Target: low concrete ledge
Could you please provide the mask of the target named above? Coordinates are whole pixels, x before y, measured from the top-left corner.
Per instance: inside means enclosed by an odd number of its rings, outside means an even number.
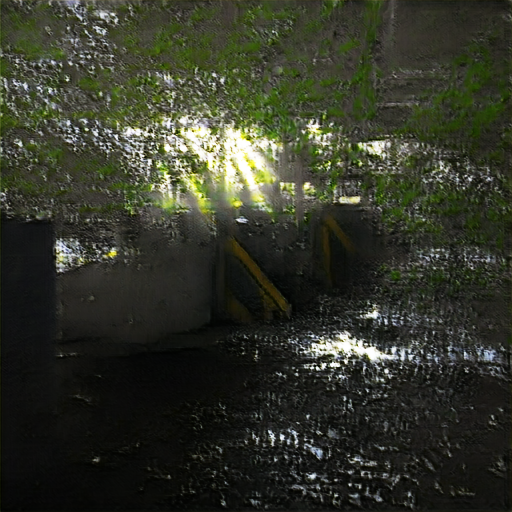
[[[230,326],[222,326],[218,327],[211,327],[194,332],[172,334],[161,339],[155,342],[147,343],[142,343],[115,341],[111,339],[92,338],[61,342],[56,345],[55,358],[63,358],[87,356],[100,357],[127,357],[135,354],[146,353],[165,352],[186,349],[212,347],[221,339],[229,334],[230,330]]]

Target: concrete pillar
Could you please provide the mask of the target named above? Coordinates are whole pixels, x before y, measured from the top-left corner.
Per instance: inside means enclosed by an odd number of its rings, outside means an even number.
[[[387,72],[394,67],[395,61],[395,37],[396,27],[397,5],[396,0],[388,0],[384,5],[382,16],[382,24],[381,28],[382,38],[381,55],[378,56],[378,63],[381,68],[385,68]]]
[[[55,292],[56,273],[53,255],[54,237],[52,225],[46,222],[21,222],[2,218],[1,231],[1,329],[2,351],[1,365],[2,441],[1,459],[2,473],[2,508],[6,510],[20,507],[28,492],[34,489],[46,476],[50,467],[56,463],[58,450],[52,428],[55,423],[54,412],[56,397],[54,337],[56,305]]]

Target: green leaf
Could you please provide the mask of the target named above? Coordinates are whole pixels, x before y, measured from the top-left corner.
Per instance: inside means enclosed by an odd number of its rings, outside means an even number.
[[[351,50],[358,47],[360,44],[358,40],[354,39],[350,39],[350,40],[343,43],[338,47],[338,52],[340,55],[344,55],[350,51]]]
[[[78,82],[78,86],[82,89],[86,91],[93,92],[95,92],[100,90],[100,85],[99,81],[94,79],[90,77],[82,77]]]

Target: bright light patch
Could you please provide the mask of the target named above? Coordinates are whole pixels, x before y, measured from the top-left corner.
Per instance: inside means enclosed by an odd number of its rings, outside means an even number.
[[[375,305],[372,310],[366,313],[359,318],[372,319],[376,319],[380,317],[381,316],[377,307]]]
[[[370,154],[373,154],[381,157],[386,155],[387,141],[383,140],[375,141],[364,143],[360,143],[359,145]]]
[[[209,132],[206,127],[202,126],[198,126],[198,127],[192,129],[191,132],[195,134],[197,138],[204,138],[209,135]]]
[[[321,338],[310,346],[309,351],[319,356],[329,355],[336,356],[341,353],[350,354],[356,354],[360,356],[366,356],[371,360],[386,359],[390,357],[388,356],[372,346],[365,346],[362,341],[351,337],[349,333],[345,332],[341,332],[336,339],[325,338]]]
[[[98,17],[107,22],[111,22],[117,25],[118,23],[118,18],[114,12],[102,10],[95,10],[94,12]]]
[[[208,161],[208,154],[201,145],[204,143],[198,130],[183,130],[182,132],[183,136],[187,138],[191,142],[192,148],[202,161]]]
[[[294,195],[295,191],[295,183],[291,182],[280,182],[280,187],[283,192],[285,191],[292,195]]]
[[[226,194],[226,199],[233,205],[238,199],[239,192],[245,187],[250,194],[251,201],[260,207],[266,207],[267,201],[258,183],[271,183],[275,181],[275,176],[273,172],[273,154],[277,146],[272,142],[251,132],[236,130],[231,127],[227,127],[222,134],[214,133],[206,126],[196,122],[188,117],[184,117],[179,120],[181,127],[176,139],[170,140],[163,146],[165,152],[171,154],[176,150],[186,153],[192,153],[202,162],[206,164],[207,171],[211,179],[206,186],[201,186],[199,191],[194,180],[181,173],[181,179],[185,187],[201,202],[205,202],[210,198]],[[162,178],[163,182],[160,188],[164,195],[171,192],[165,174]],[[198,181],[202,180],[202,170],[197,176]],[[132,134],[138,134],[135,129],[130,129]],[[179,168],[179,155],[175,167]]]
[[[142,135],[142,130],[138,128],[133,128],[129,127],[124,130],[124,134],[128,137],[130,137],[137,136],[137,137]]]
[[[262,155],[258,152],[251,148],[248,148],[246,152],[247,156],[247,157],[252,164],[256,169],[264,169],[266,168],[266,164],[265,160]]]
[[[315,122],[310,122],[307,128],[310,133],[315,135],[319,135],[321,133],[319,124]]]
[[[316,193],[316,190],[314,186],[309,182],[305,182],[303,186],[303,189],[306,196],[308,196],[315,197]]]
[[[356,204],[360,203],[361,199],[361,197],[359,196],[343,196],[338,199],[339,203],[346,204]]]
[[[258,188],[257,183],[256,185],[255,179],[250,166],[243,156],[243,155],[239,154],[235,156],[235,162],[237,163],[239,171],[242,175],[244,180],[247,184],[248,187],[251,192],[251,196],[255,194]]]
[[[232,185],[234,181],[236,173],[236,169],[230,160],[229,159],[226,163],[225,170],[225,180],[226,190],[230,190],[232,189]]]
[[[83,256],[84,250],[77,238],[71,238],[67,239],[57,239],[55,245],[55,252],[57,272],[63,272],[70,269],[84,264],[85,260]]]

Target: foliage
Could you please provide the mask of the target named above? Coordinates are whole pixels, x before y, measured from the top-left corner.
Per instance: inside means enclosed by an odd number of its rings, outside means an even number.
[[[378,159],[368,163],[370,168],[367,177],[371,182],[367,190],[376,206],[382,209],[384,222],[389,230],[404,233],[415,245],[426,238],[438,245],[457,243],[484,245],[501,251],[505,248],[512,219],[512,198],[504,177],[498,178],[488,168],[477,168],[466,155],[439,152],[438,148],[423,144],[420,148],[410,148],[408,156]]]
[[[488,159],[496,158],[500,153],[499,151],[493,155],[488,154],[489,141],[487,135],[496,133],[511,115],[510,104],[510,88],[509,79],[500,68],[502,62],[497,62],[491,58],[488,44],[483,41],[472,43],[462,54],[453,61],[450,81],[445,89],[432,95],[429,104],[415,107],[412,115],[399,133],[412,133],[421,140],[444,145],[451,144],[476,157],[484,155]],[[503,139],[497,143],[498,150],[506,148],[510,152],[510,142]],[[504,163],[503,158],[500,163]]]
[[[482,242],[491,238],[499,245],[505,242],[504,226],[511,220],[502,186],[486,195],[478,188],[460,189],[439,184],[425,185],[425,179],[437,171],[420,160],[404,162],[409,174],[377,173],[366,151],[354,146],[349,127],[358,126],[365,132],[379,121],[379,70],[376,59],[384,14],[381,1],[351,2],[329,0],[308,3],[259,1],[237,2],[129,2],[118,5],[53,2],[2,2],[2,74],[4,78],[2,106],[2,188],[15,210],[30,196],[32,208],[59,210],[107,210],[109,204],[123,204],[132,212],[151,201],[172,202],[161,190],[178,192],[190,186],[203,208],[212,208],[213,192],[220,179],[200,155],[214,155],[216,173],[228,160],[222,138],[228,129],[245,133],[252,143],[265,139],[290,152],[319,178],[318,197],[329,200],[349,168],[364,168],[368,194],[382,210],[388,228],[443,237],[450,225],[459,223],[466,238]],[[483,157],[493,170],[505,164],[512,144],[512,131],[507,128],[498,144],[488,142],[511,115],[508,76],[488,51],[491,39],[473,42],[452,64],[450,77],[441,91],[425,91],[426,102],[416,106],[397,135],[441,146],[450,143],[475,160]],[[257,167],[250,156],[245,159],[258,186],[272,183],[276,154],[263,154],[268,165]],[[194,121],[207,126],[209,139],[199,148],[184,135]],[[241,200],[234,193],[232,203]]]

